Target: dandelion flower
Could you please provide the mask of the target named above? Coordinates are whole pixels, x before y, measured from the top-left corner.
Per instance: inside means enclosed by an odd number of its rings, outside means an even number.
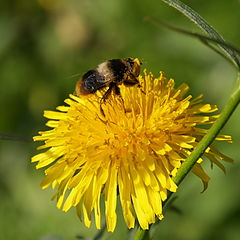
[[[101,199],[104,198],[105,217],[108,231],[114,231],[117,220],[116,205],[120,201],[124,218],[128,228],[134,228],[136,218],[142,229],[148,229],[150,224],[154,223],[157,218],[163,219],[162,202],[167,199],[167,191],[176,192],[177,187],[172,179],[176,174],[181,165],[208,130],[198,127],[202,125],[211,125],[219,116],[211,114],[216,111],[218,107],[202,103],[202,95],[194,99],[190,96],[185,96],[189,88],[185,83],[176,89],[174,79],[167,79],[161,71],[160,76],[156,78],[145,70],[139,78],[142,88],[120,86],[122,98],[114,95],[110,96],[102,106],[105,115],[103,116],[99,103],[103,93],[99,92],[88,98],[82,98],[72,95],[64,101],[67,105],[57,107],[57,111],[45,111],[44,116],[49,119],[46,125],[52,129],[40,132],[38,136],[34,136],[34,141],[44,141],[44,145],[38,148],[46,150],[32,158],[32,162],[37,162],[36,169],[47,167],[45,171],[45,178],[41,184],[42,188],[52,187],[57,189],[53,199],[57,198],[57,207],[67,212],[71,207],[76,207],[78,216],[84,219],[85,226],[90,227],[92,215],[94,213],[97,230],[101,228]],[[204,154],[210,162],[225,170],[221,161],[232,161],[211,145]],[[202,159],[199,159],[192,170],[206,185],[210,179],[201,166]],[[231,142],[231,136],[219,135],[215,140]]]

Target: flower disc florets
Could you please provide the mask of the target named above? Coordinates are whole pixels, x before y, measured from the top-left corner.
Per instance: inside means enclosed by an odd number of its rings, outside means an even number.
[[[56,189],[57,206],[67,212],[72,207],[76,207],[79,216],[84,215],[85,226],[90,226],[93,211],[95,215],[96,228],[101,229],[101,216],[100,199],[103,194],[105,201],[105,213],[108,231],[113,231],[116,225],[117,217],[116,209],[118,194],[121,204],[124,218],[128,227],[133,229],[136,217],[142,229],[148,229],[149,225],[155,222],[156,217],[162,220],[162,203],[167,197],[167,191],[175,192],[177,187],[172,178],[196,145],[207,131],[198,127],[198,125],[212,124],[219,116],[211,114],[218,108],[207,104],[202,104],[202,95],[192,100],[191,96],[184,97],[189,88],[185,83],[176,89],[174,80],[165,78],[162,72],[156,79],[152,74],[145,71],[143,76],[138,76],[142,88],[121,86],[121,97],[112,94],[102,106],[103,116],[99,104],[102,94],[93,95],[89,98],[80,98],[72,95],[64,102],[69,106],[61,106],[56,109],[59,111],[45,111],[44,116],[51,120],[47,124],[52,130],[40,132],[40,136],[33,137],[35,141],[44,141],[44,145],[38,149],[49,149],[31,158],[33,162],[38,162],[37,168],[49,166],[45,171],[46,176],[41,185],[44,189],[51,185]],[[224,169],[219,160],[231,161],[211,146],[205,154],[211,162]],[[206,183],[210,180],[199,163],[203,160],[199,159],[192,171],[201,178]],[[216,140],[231,141],[231,136],[218,136]]]

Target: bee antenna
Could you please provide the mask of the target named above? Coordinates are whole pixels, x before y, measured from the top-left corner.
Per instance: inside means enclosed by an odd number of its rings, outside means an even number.
[[[83,75],[80,73],[75,73],[77,74],[73,74],[64,78],[68,79],[73,78],[75,77]]]

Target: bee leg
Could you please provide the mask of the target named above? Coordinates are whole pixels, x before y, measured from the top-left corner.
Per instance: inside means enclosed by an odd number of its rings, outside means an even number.
[[[121,97],[121,94],[120,89],[115,83],[114,89],[114,93],[119,96]]]
[[[124,104],[124,101],[121,95],[120,89],[116,84],[114,88],[114,93],[118,96],[120,97],[124,110],[125,114],[127,112]]]
[[[105,117],[105,115],[104,111],[102,107],[102,103],[100,101],[100,110],[101,114]]]
[[[130,86],[128,87],[132,86],[137,85],[138,89],[139,87],[141,91],[145,96],[146,94],[144,90],[142,90],[142,87],[139,82],[137,78],[133,76],[132,76],[131,80],[128,79],[123,81],[123,84],[126,86]]]
[[[126,86],[130,86],[128,87],[133,86],[137,84],[139,85],[137,86],[140,86],[139,82],[137,78],[133,77],[134,78],[128,79],[123,81],[123,84]]]
[[[143,90],[141,85],[138,85],[138,86],[143,94],[146,95],[146,92]]]
[[[114,83],[110,83],[108,90],[106,91],[101,99],[100,103],[104,103],[111,93],[114,88],[115,88],[116,84]]]
[[[116,84],[115,83],[111,83],[109,86],[108,90],[106,91],[100,101],[100,110],[103,116],[105,116],[104,110],[103,110],[102,106],[103,102],[104,104],[107,98],[108,98],[112,91],[115,87]]]

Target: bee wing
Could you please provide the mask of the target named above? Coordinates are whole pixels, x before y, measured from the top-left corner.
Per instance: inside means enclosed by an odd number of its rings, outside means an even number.
[[[110,78],[103,77],[105,78],[101,77],[103,78],[98,78],[96,84],[96,90],[99,90],[105,87],[109,86],[109,85],[112,81],[112,79]]]
[[[90,91],[91,87],[94,92],[108,86],[112,81],[112,77],[111,79],[110,75],[103,74],[96,70],[90,70],[83,76],[82,80],[84,83],[85,87],[89,88]]]
[[[112,79],[107,78],[96,70],[90,70],[81,78],[80,78],[76,85],[76,87],[75,91],[76,95],[85,95],[92,94],[101,89],[108,86],[110,84],[111,80]]]

